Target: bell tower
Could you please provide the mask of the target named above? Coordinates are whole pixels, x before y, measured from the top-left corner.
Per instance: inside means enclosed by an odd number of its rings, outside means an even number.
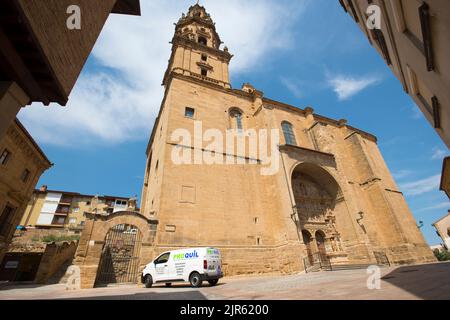
[[[175,34],[172,40],[172,53],[169,61],[169,65],[164,77],[163,84],[165,87],[172,73],[176,73],[195,78],[227,88],[231,88],[229,77],[229,63],[232,57],[227,47],[220,49],[222,42],[216,30],[215,24],[203,6],[197,4],[190,7],[188,13],[184,14],[175,25]]]

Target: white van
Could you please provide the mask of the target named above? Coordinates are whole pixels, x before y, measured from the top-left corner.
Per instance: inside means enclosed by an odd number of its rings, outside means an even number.
[[[189,282],[194,287],[200,287],[203,281],[208,281],[210,285],[215,286],[223,275],[221,261],[221,255],[219,250],[214,248],[194,248],[165,252],[145,267],[142,273],[141,278],[142,283],[148,288],[157,283],[165,283],[168,287],[174,282]]]

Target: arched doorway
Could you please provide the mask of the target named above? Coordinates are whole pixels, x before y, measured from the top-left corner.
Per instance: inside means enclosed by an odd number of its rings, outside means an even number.
[[[332,175],[326,170],[319,166],[309,163],[303,163],[296,166],[292,174],[292,189],[294,196],[299,228],[302,232],[308,259],[311,264],[320,261],[322,265],[329,260],[328,255],[335,251],[339,250],[340,246],[333,246],[329,248],[329,252],[327,252],[327,239],[340,239],[336,224],[335,210],[338,202],[342,200],[342,193],[338,184]]]
[[[315,237],[319,255],[320,255],[321,259],[321,260],[325,257],[326,257],[325,237],[325,236],[323,232],[319,230],[319,231],[316,232]]]
[[[106,236],[101,255],[99,266],[95,283],[96,287],[114,283],[136,283],[138,278],[139,270],[139,262],[141,242],[141,232],[136,226],[127,224],[120,224],[111,228],[108,232]]]
[[[314,265],[313,253],[312,250],[311,246],[312,238],[310,233],[306,230],[302,230],[302,235],[304,243],[306,247],[306,253],[310,265]]]

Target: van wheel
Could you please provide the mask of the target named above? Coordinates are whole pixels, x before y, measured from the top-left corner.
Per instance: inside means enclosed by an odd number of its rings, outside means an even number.
[[[146,288],[151,288],[153,284],[153,280],[151,275],[146,275],[145,278],[144,283]]]
[[[172,285],[172,283],[165,283],[166,288],[167,287],[171,287]]]
[[[200,274],[196,272],[192,273],[189,279],[191,286],[196,288],[201,286],[202,284],[202,280]]]
[[[218,285],[217,284],[219,280],[217,279],[213,279],[215,280],[209,280],[208,283],[212,286]]]

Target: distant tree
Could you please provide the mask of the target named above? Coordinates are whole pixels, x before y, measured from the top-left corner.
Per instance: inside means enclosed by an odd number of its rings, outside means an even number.
[[[440,251],[439,249],[436,249],[432,252],[434,252],[434,254],[438,260],[439,261],[450,261],[450,252],[445,250]]]

